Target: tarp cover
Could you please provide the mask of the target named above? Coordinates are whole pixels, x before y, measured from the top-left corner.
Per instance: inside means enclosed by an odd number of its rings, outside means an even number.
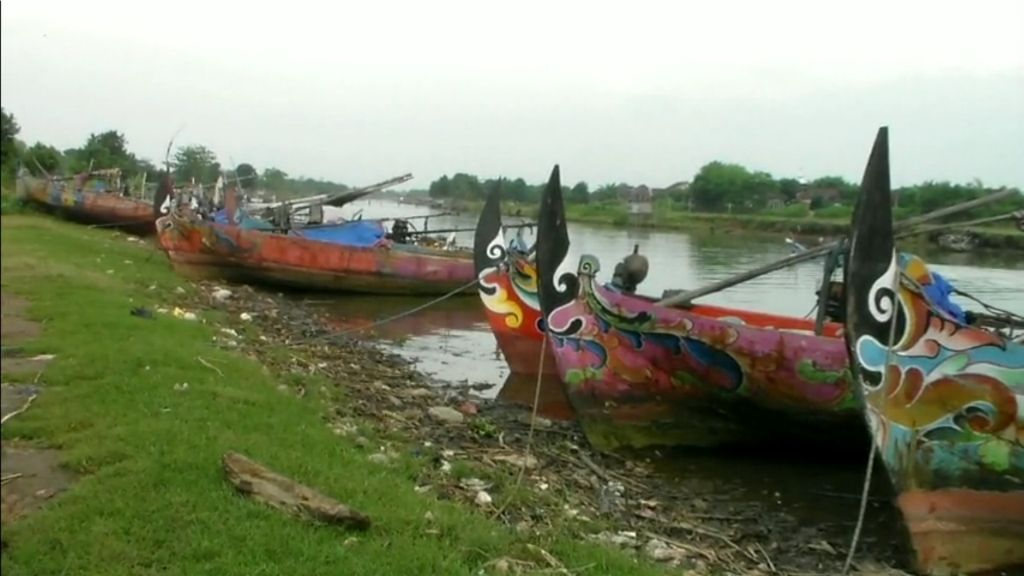
[[[384,241],[386,232],[382,222],[374,220],[361,220],[357,221],[351,221],[335,225],[305,228],[292,230],[289,234],[311,240],[348,246],[365,247],[377,246]]]

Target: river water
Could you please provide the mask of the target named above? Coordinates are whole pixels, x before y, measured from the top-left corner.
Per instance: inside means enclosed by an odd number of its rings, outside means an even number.
[[[325,309],[335,330],[342,330],[381,323],[360,333],[409,359],[443,386],[471,386],[482,396],[531,405],[537,378],[511,376],[498,348],[478,298],[470,296],[452,298],[410,315],[402,314],[428,300],[393,297],[307,295],[307,304]],[[668,474],[695,488],[729,493],[770,510],[785,511],[840,542],[849,536],[855,523],[866,458],[827,454],[763,454],[679,451],[649,456]],[[609,278],[614,265],[637,245],[650,262],[650,273],[638,290],[659,297],[664,290],[696,288],[790,255],[791,249],[779,235],[718,234],[690,235],[686,233],[620,229],[569,223],[569,235],[572,243],[567,263],[573,267],[584,252],[601,258],[603,279]],[[993,304],[1020,313],[1024,311],[1024,255],[1013,253],[950,253],[926,249],[918,253],[962,290]],[[798,316],[812,313],[823,268],[820,260],[787,268],[701,299],[705,302]],[[888,502],[889,488],[883,472],[877,466],[862,545],[871,549],[886,548],[895,557],[905,552],[898,515]],[[359,213],[365,218],[430,215],[431,208],[378,200],[364,200],[347,206],[333,214],[350,218]],[[572,411],[557,380],[542,382],[540,412],[550,418],[572,418]],[[474,228],[477,214],[431,218],[429,229]],[[458,243],[472,246],[472,231],[457,233]],[[532,243],[532,232],[527,232],[527,243]],[[961,300],[965,308],[978,308]],[[518,219],[506,217],[506,225]]]
[[[637,245],[650,262],[649,274],[638,290],[659,297],[664,290],[697,288],[790,255],[791,249],[779,235],[754,235],[727,233],[693,236],[685,233],[613,228],[569,223],[570,251],[565,264],[574,268],[580,254],[597,255],[603,266],[602,278],[608,279],[615,264]],[[510,374],[488,326],[480,300],[471,296],[454,298],[407,317],[381,325],[369,331],[403,355],[416,361],[421,370],[447,383],[475,385],[485,397],[498,395]],[[947,277],[959,288],[994,305],[1024,313],[1024,253],[955,253],[929,251],[921,253],[933,268]],[[822,264],[820,260],[794,266],[702,298],[703,302],[795,316],[809,315],[816,302],[815,292],[821,280]],[[424,303],[425,299],[347,296],[325,299],[317,295],[316,302],[331,309],[338,329],[367,325],[401,313]],[[364,200],[347,206],[329,215],[349,217],[359,214],[366,218],[407,217],[437,213],[430,208],[378,200]],[[474,228],[477,214],[431,218],[428,229]],[[472,231],[456,233],[458,243],[472,246]],[[977,308],[968,301],[960,303],[967,308]],[[532,230],[523,234],[532,243]],[[507,225],[518,220],[508,217]],[[422,229],[422,220],[413,223]]]

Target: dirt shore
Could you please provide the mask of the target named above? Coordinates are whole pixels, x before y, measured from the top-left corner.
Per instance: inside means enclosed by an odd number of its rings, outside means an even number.
[[[577,424],[531,417],[530,407],[479,398],[469,389],[438,386],[401,357],[387,352],[361,333],[331,334],[321,313],[281,296],[242,286],[222,286],[204,282],[184,306],[222,311],[224,320],[215,344],[238,349],[258,359],[297,395],[313,394],[324,402],[325,425],[340,435],[354,436],[369,458],[385,466],[401,455],[413,455],[423,464],[416,472],[418,489],[463,502],[517,530],[542,536],[546,531],[568,531],[576,537],[633,549],[651,560],[685,568],[696,574],[840,574],[849,541],[838,539],[785,513],[770,512],[748,502],[736,502],[729,493],[660,475],[648,459],[626,459],[592,451]],[[893,546],[882,546],[868,534],[861,542],[853,567],[865,574],[903,574],[892,566],[901,562]]]

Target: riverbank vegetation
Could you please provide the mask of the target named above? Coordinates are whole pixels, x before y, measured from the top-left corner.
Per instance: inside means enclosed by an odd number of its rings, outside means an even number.
[[[382,439],[363,423],[355,423],[360,433],[347,435],[326,421],[325,402],[333,385],[317,375],[295,373],[286,379],[224,342],[228,323],[225,311],[198,309],[196,287],[180,281],[147,242],[128,242],[124,236],[32,215],[3,217],[2,266],[4,292],[30,301],[29,317],[45,326],[41,338],[19,344],[25,354],[54,355],[43,374],[26,374],[19,378],[42,389],[32,407],[3,426],[4,445],[60,448],[64,465],[79,479],[70,489],[14,523],[4,525],[4,569],[12,574],[132,574],[170,571],[187,574],[494,574],[501,562],[550,568],[544,555],[549,553],[570,570],[585,566],[594,573],[634,575],[662,573],[660,568],[602,545],[579,542],[563,532],[522,534],[490,518],[488,513],[416,489],[421,467],[434,465],[429,449]],[[374,523],[368,532],[350,532],[292,517],[238,496],[220,471],[222,454],[236,450],[367,513]],[[152,312],[181,304],[199,313],[197,322]],[[379,442],[395,447],[384,464],[368,456],[366,446]],[[300,352],[279,348],[277,355],[291,362]],[[240,335],[260,342],[252,332]]]
[[[839,176],[823,176],[811,180],[781,177],[732,163],[713,161],[703,166],[691,180],[683,179],[662,188],[624,183],[607,183],[594,188],[582,181],[564,188],[568,218],[575,221],[618,226],[626,225],[685,230],[731,228],[792,234],[831,235],[845,233],[859,186]],[[238,182],[249,192],[283,198],[342,192],[350,188],[345,184],[305,177],[292,177],[276,166],[259,170],[247,162],[225,168],[212,150],[202,145],[180,145],[165,159],[142,159],[130,151],[125,134],[112,130],[89,135],[82,146],[62,151],[41,141],[30,145],[17,138],[21,131],[13,114],[3,113],[2,169],[4,189],[9,188],[19,165],[37,175],[43,172],[73,174],[89,169],[118,168],[133,182],[147,181],[153,187],[166,160],[177,181],[213,184],[219,174]],[[522,178],[484,178],[461,172],[433,180],[426,189],[406,191],[408,198],[427,198],[469,211],[478,211],[488,191],[501,184],[507,212],[534,217],[544,183],[529,184]],[[967,183],[929,181],[894,189],[896,220],[916,216],[991,193],[995,189],[977,180]],[[1024,209],[1024,194],[958,214],[957,219],[984,218]],[[1011,225],[980,227],[985,244],[999,246],[1008,241]],[[638,208],[649,216],[632,215]]]
[[[154,189],[160,173],[168,164],[178,183],[194,182],[212,186],[221,174],[229,181],[237,181],[247,191],[284,198],[291,198],[322,194],[332,194],[347,191],[351,187],[341,183],[307,177],[294,177],[277,167],[267,167],[260,171],[246,161],[233,166],[224,166],[213,150],[203,144],[188,144],[169,149],[167,158],[143,158],[131,152],[126,134],[114,129],[90,134],[81,146],[62,150],[49,144],[37,141],[30,145],[19,138],[22,130],[13,114],[3,109],[2,122],[0,170],[4,189],[11,187],[19,166],[36,176],[46,173],[70,175],[90,170],[118,168],[127,179],[134,190],[139,190],[143,182],[149,183],[149,188]]]
[[[835,228],[830,222],[847,228],[859,186],[838,176],[827,176],[808,181],[775,177],[765,172],[751,171],[742,166],[715,161],[703,166],[691,181],[681,181],[664,188],[652,188],[621,183],[603,185],[591,192],[586,181],[563,187],[568,217],[579,221],[617,225],[630,223],[663,227],[685,227],[697,223],[724,222],[741,223],[755,228],[776,229],[778,223],[805,224],[814,232],[831,233]],[[490,190],[501,185],[503,199],[517,211],[533,215],[544,183],[528,184],[521,178],[482,179],[470,174],[458,173],[450,177],[446,175],[432,182],[427,192],[430,197],[466,207],[481,203]],[[986,195],[998,190],[976,181],[964,184],[928,181],[923,183],[897,188],[893,193],[897,204],[893,213],[897,220],[919,215]],[[986,205],[957,215],[957,219],[984,218],[1024,209],[1024,195]],[[652,218],[630,218],[631,210],[646,204],[651,207]]]

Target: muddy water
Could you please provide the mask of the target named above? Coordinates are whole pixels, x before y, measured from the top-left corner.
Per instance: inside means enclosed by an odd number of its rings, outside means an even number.
[[[750,502],[752,510],[777,510],[795,516],[803,530],[814,531],[833,541],[844,541],[853,532],[867,455],[808,453],[793,449],[792,455],[680,451],[638,455],[653,460],[662,471],[699,492],[728,495],[732,502]],[[481,305],[477,297],[458,297],[410,315],[402,313],[424,303],[424,299],[365,297],[309,297],[308,304],[327,309],[336,330],[366,327],[364,337],[379,339],[384,345],[410,359],[444,386],[472,386],[480,395],[529,405],[534,399],[535,378],[511,376],[487,324]],[[666,289],[693,288],[720,280],[790,254],[792,249],[777,235],[755,236],[724,233],[696,236],[675,232],[634,231],[570,224],[571,250],[565,267],[573,267],[581,254],[588,253],[600,257],[606,279],[614,265],[637,244],[650,261],[650,273],[640,290],[658,296]],[[926,249],[917,252],[961,289],[1003,308],[1024,313],[1024,255],[1005,253],[950,254]],[[821,273],[821,262],[808,262],[706,297],[703,301],[803,317],[812,311]],[[898,515],[888,503],[888,486],[882,470],[876,468],[862,544],[877,554],[898,556],[904,545]],[[344,208],[346,218],[361,210],[364,218],[430,214],[427,208],[371,200]],[[572,413],[558,381],[546,381],[541,388],[540,412],[550,418],[572,418]],[[430,219],[430,230],[475,226],[475,214]],[[456,234],[461,244],[471,245],[472,232]],[[969,301],[958,301],[968,309],[978,308]]]

